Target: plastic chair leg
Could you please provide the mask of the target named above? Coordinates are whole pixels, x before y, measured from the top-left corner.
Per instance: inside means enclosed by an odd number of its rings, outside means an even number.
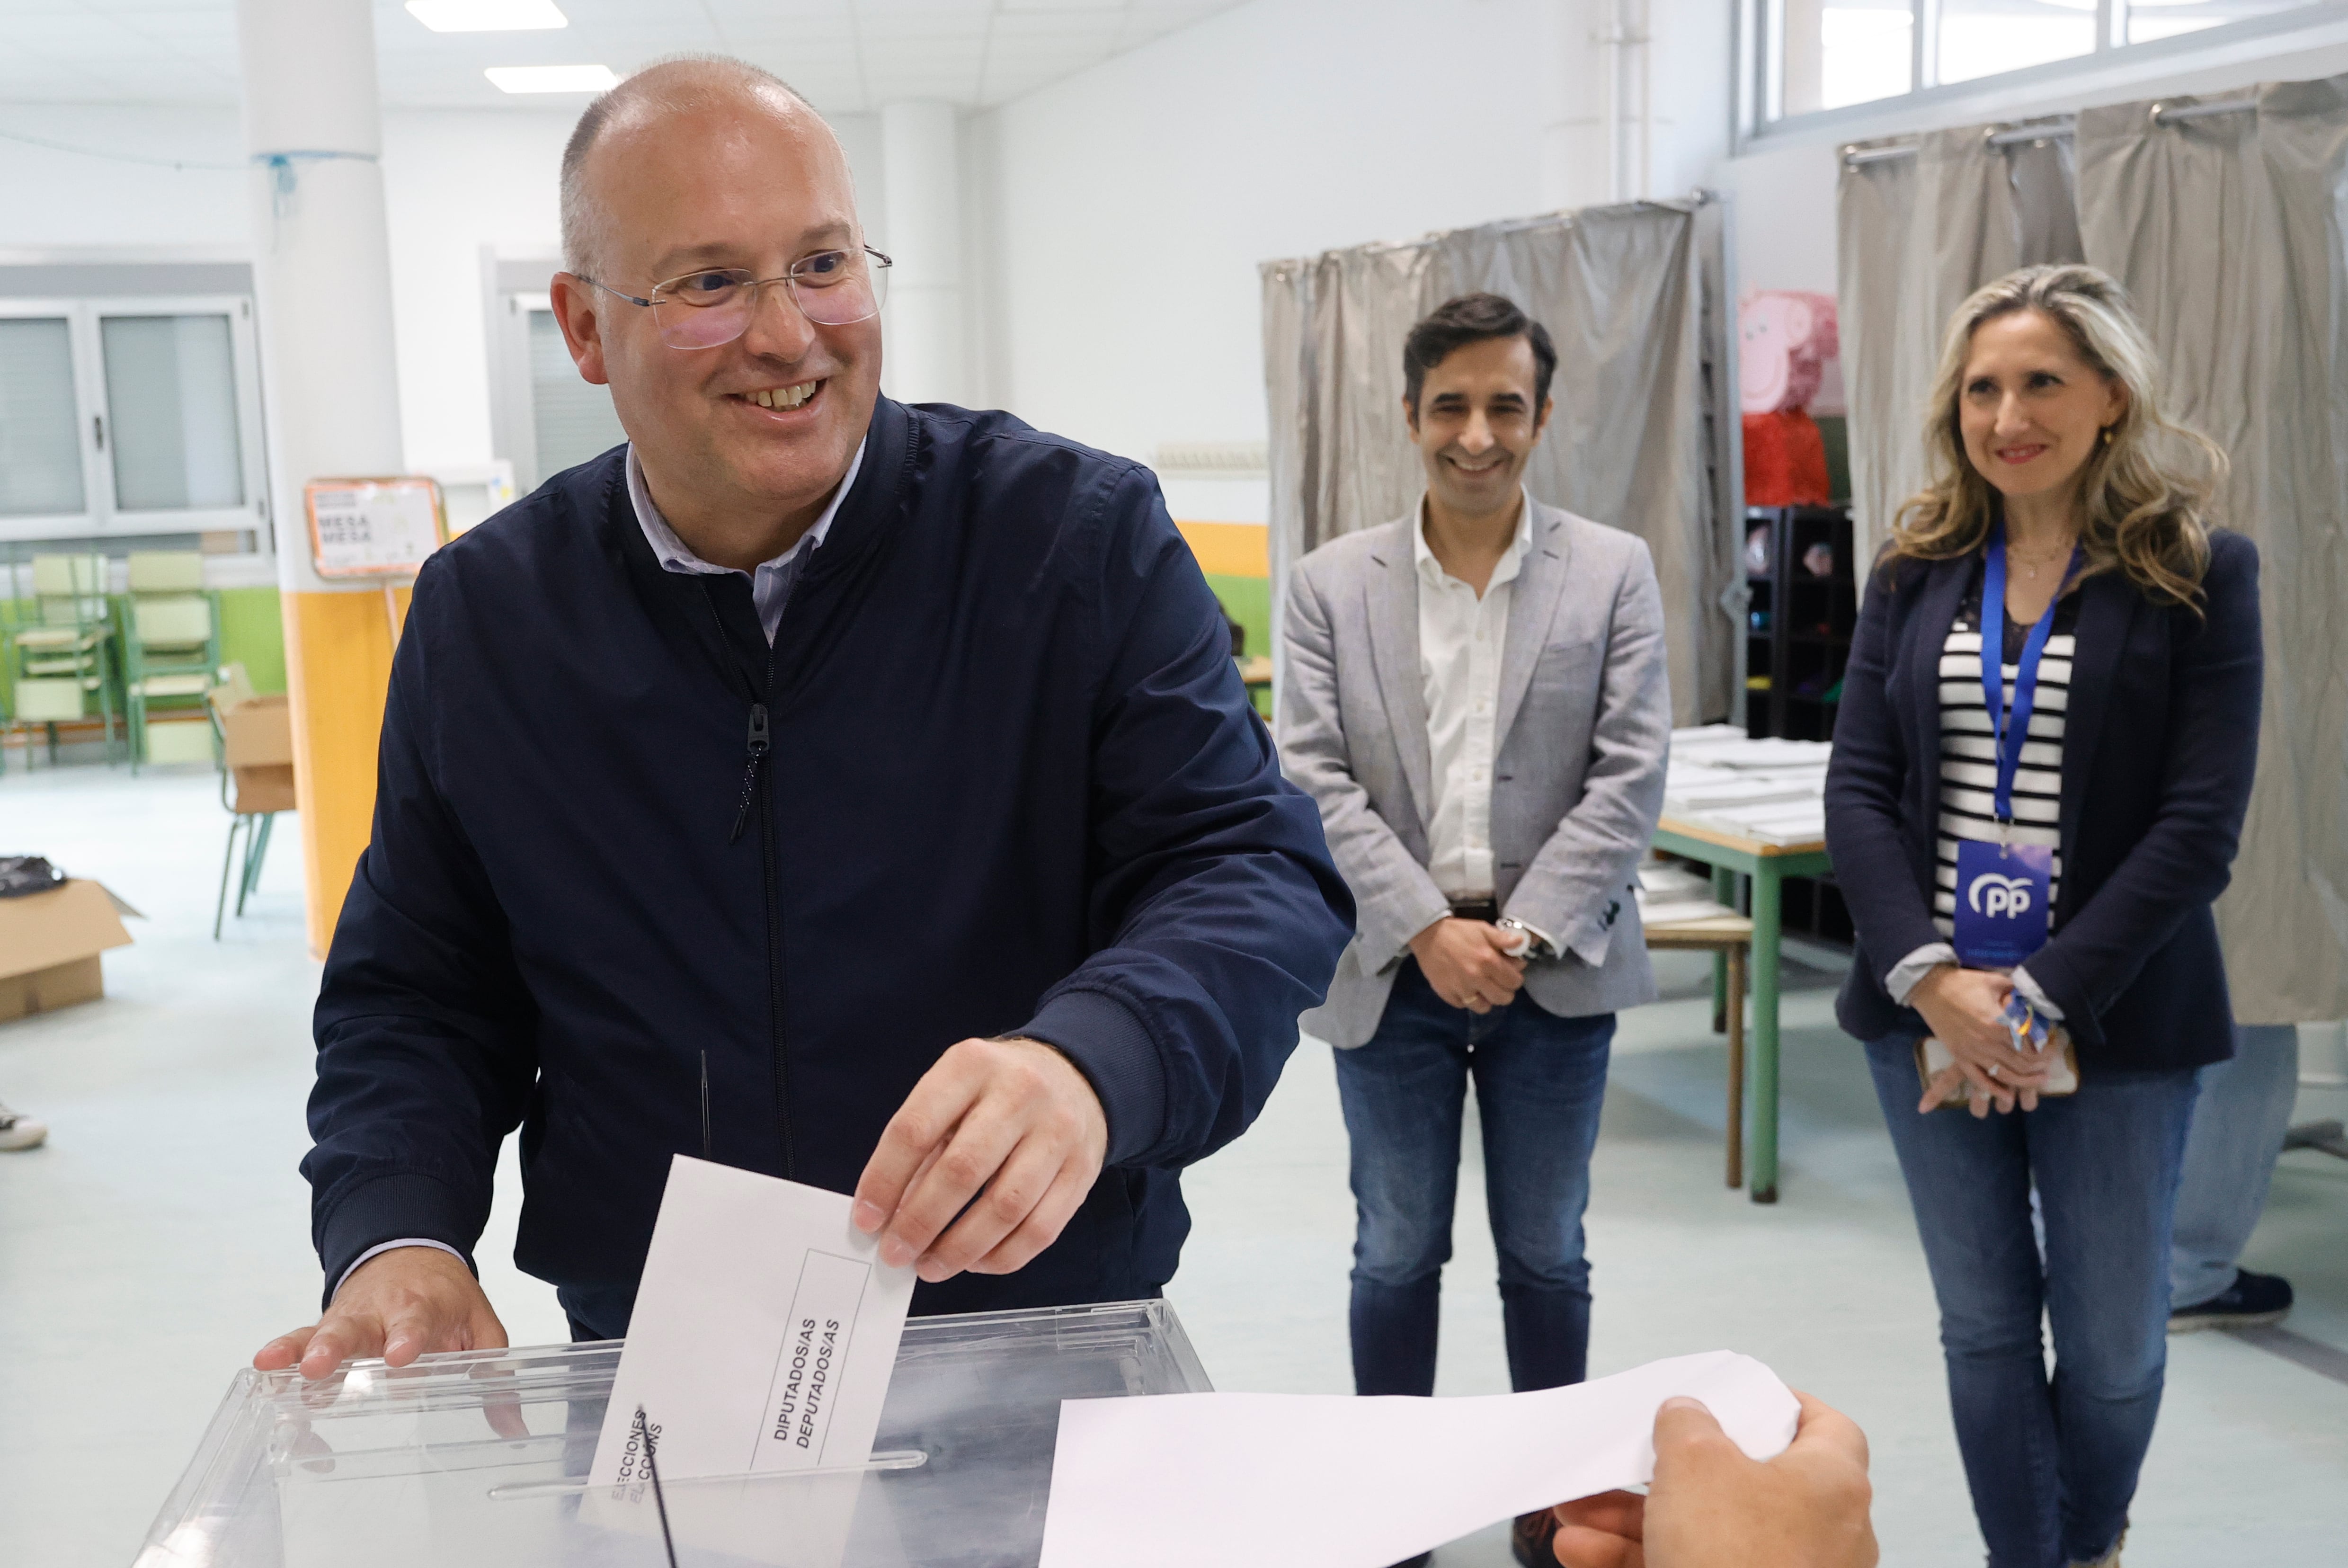
[[[226,904],[226,896],[232,868],[234,864],[237,830],[247,821],[243,816],[232,816],[228,833],[221,876],[216,904],[215,922],[213,934],[215,941],[220,940]]]

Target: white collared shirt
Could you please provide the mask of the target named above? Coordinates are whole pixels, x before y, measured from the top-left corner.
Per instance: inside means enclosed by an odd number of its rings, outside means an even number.
[[[788,593],[808,556],[821,545],[860,468],[866,444],[860,442],[843,478],[815,523],[787,551],[744,574],[751,578],[753,599],[767,641],[773,644]],[[696,555],[675,533],[654,501],[632,442],[627,450],[626,473],[632,503],[642,531],[664,570],[682,574],[719,575],[740,570],[710,563]]]
[[[1452,901],[1490,897],[1496,889],[1490,834],[1492,771],[1496,754],[1499,676],[1514,583],[1530,544],[1530,499],[1521,493],[1515,535],[1497,563],[1483,595],[1443,568],[1426,543],[1424,496],[1412,533],[1415,566],[1419,579],[1418,618],[1420,661],[1435,798],[1428,818],[1431,876],[1439,890]]]

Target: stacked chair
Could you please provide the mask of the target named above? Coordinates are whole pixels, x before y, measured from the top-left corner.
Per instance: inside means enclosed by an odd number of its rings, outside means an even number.
[[[133,769],[149,755],[149,718],[154,710],[181,708],[201,714],[220,671],[219,616],[213,596],[203,589],[201,556],[192,552],[133,552],[129,557],[129,595],[124,621],[124,686],[131,736]]]
[[[107,593],[108,560],[103,554],[40,554],[31,560],[34,599],[30,614],[8,636],[9,714],[15,726],[46,726],[52,763],[56,760],[58,723],[78,723],[88,716],[93,698],[103,722],[108,765],[112,765],[115,737],[112,622]]]

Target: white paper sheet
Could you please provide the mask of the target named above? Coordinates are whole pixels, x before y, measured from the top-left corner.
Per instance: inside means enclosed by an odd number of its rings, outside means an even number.
[[[1579,1386],[1519,1395],[1440,1399],[1222,1394],[1069,1401],[1063,1404],[1040,1568],[1382,1568],[1514,1515],[1653,1479],[1653,1418],[1663,1399],[1681,1393],[1703,1400],[1747,1455],[1770,1459],[1790,1442],[1799,1412],[1797,1399],[1764,1364],[1729,1351],[1666,1359]]]
[[[870,1457],[915,1279],[912,1269],[880,1266],[875,1240],[852,1227],[850,1197],[679,1155],[674,1161],[590,1476],[597,1487],[623,1486],[637,1479],[631,1429],[639,1404],[658,1429],[656,1462],[662,1480],[862,1464]]]

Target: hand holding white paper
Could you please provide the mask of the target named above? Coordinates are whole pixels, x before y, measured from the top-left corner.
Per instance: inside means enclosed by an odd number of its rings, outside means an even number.
[[[1503,1519],[1653,1479],[1653,1421],[1663,1400],[1681,1394],[1702,1400],[1747,1456],[1766,1460],[1792,1441],[1799,1403],[1768,1367],[1735,1352],[1718,1351],[1663,1360],[1581,1385],[1517,1395],[1459,1398],[1215,1394],[1070,1401],[1063,1404],[1040,1568],[1195,1568],[1201,1563],[1226,1568],[1381,1568]]]
[[[870,1460],[914,1283],[913,1270],[881,1265],[876,1240],[852,1227],[850,1197],[680,1155],[674,1160],[594,1458],[582,1517],[608,1527],[648,1533],[658,1526],[633,1421],[638,1407],[647,1411],[678,1542],[763,1563],[828,1568],[839,1562],[863,1477],[852,1471]],[[772,1481],[696,1487],[695,1479],[798,1471],[819,1472],[779,1487]]]

